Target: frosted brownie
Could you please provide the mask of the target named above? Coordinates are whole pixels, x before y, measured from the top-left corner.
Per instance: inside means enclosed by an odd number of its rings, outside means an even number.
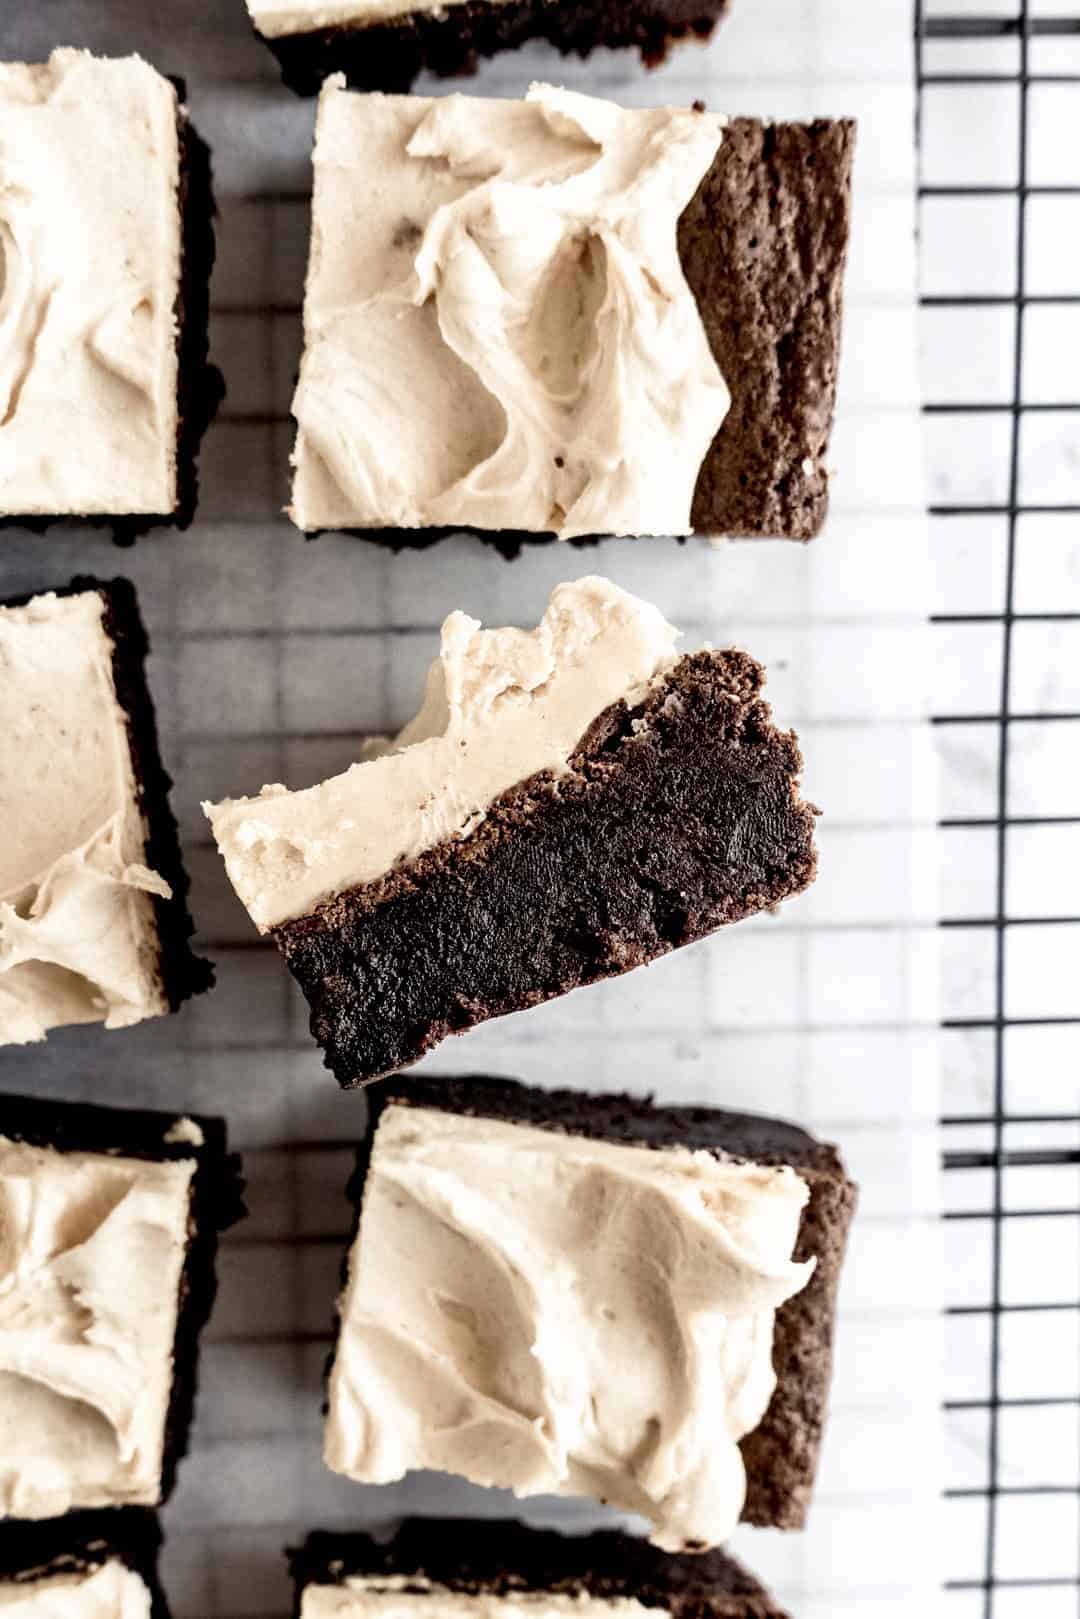
[[[694,1555],[665,1555],[628,1534],[606,1531],[570,1536],[529,1528],[517,1521],[441,1519],[407,1519],[389,1541],[362,1534],[314,1533],[290,1558],[296,1589],[295,1619],[458,1619],[592,1619],[647,1619],[658,1610],[672,1619],[789,1619],[786,1613],[750,1573],[720,1550]]]
[[[707,39],[728,9],[730,0],[640,0],[615,5],[609,0],[426,0],[246,0],[253,26],[275,53],[286,84],[302,95],[314,94],[328,75],[341,72],[355,88],[406,91],[423,68],[443,77],[473,73],[480,59],[540,38],[551,43],[565,55],[588,56],[597,47],[637,49],[648,66],[658,65],[675,42],[687,38]]]
[[[341,1085],[358,1085],[414,1062],[449,1034],[626,971],[801,892],[815,877],[814,810],[799,798],[800,755],[794,734],[778,731],[760,694],[765,672],[744,651],[675,654],[676,632],[655,608],[599,577],[557,587],[536,631],[487,630],[459,611],[448,618],[421,712],[381,754],[303,792],[270,785],[258,796],[205,806],[234,887],[260,931],[273,937],[310,1002],[312,1031]]]
[[[198,1338],[214,1298],[217,1237],[242,1214],[238,1162],[227,1153],[225,1125],[220,1120],[0,1096],[0,1467],[0,1518],[54,1518],[74,1509],[158,1505],[171,1493],[178,1461],[186,1449],[195,1393]]]
[[[80,1512],[34,1524],[0,1525],[0,1610],[6,1619],[169,1619],[167,1605],[158,1580],[157,1565],[161,1534],[154,1512],[131,1508],[112,1512]]]
[[[584,539],[606,534],[813,538],[827,508],[827,451],[836,389],[854,130],[847,121],[769,124],[678,108],[635,109],[538,84],[524,101],[358,95],[333,80],[322,93],[317,124],[311,253],[306,286],[304,353],[292,411],[298,423],[291,516],[303,531],[347,530],[399,547],[424,545],[465,527],[513,555],[525,540]]]
[[[207,363],[208,287],[214,249],[208,154],[188,121],[182,90],[137,57],[104,60],[81,50],[57,49],[45,64],[0,63],[0,519],[26,520],[33,526],[58,518],[101,520],[129,536],[159,521],[187,523],[195,511],[197,446],[220,394],[220,379]]]
[[[211,969],[191,954],[185,878],[144,668],[148,645],[134,590],[128,582],[84,579],[63,590],[0,603],[0,816],[6,833],[0,841],[0,1045],[37,1041],[61,1025],[100,1023],[113,1030],[168,1012],[211,983]]]
[[[528,1495],[591,1496],[650,1519],[654,1544],[668,1551],[695,1551],[724,1543],[740,1520],[795,1530],[804,1524],[825,1425],[836,1292],[855,1195],[836,1150],[782,1121],[703,1108],[655,1107],[645,1099],[537,1089],[472,1076],[395,1078],[369,1093],[373,1111],[352,1189],[357,1212],[330,1375],[324,1451],[329,1467],[360,1482],[384,1484],[426,1467]]]

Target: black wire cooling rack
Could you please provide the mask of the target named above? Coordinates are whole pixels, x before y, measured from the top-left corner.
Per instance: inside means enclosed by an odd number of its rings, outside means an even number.
[[[946,1565],[951,1619],[1052,1619],[1080,1613],[1080,1074],[1080,914],[1047,882],[1034,915],[1030,897],[1017,915],[1010,865],[1018,839],[1047,828],[1075,865],[1080,854],[1080,752],[1073,751],[1071,801],[1045,814],[1023,786],[1028,741],[1045,726],[1072,740],[1080,735],[1080,715],[1057,703],[1030,712],[1015,679],[1017,637],[1042,624],[1075,670],[1080,661],[1080,614],[1075,597],[1059,610],[1028,612],[1016,589],[1021,546],[1039,544],[1037,524],[1049,518],[1080,561],[1080,504],[1062,503],[1056,478],[1040,487],[1024,464],[1025,431],[1041,411],[1080,418],[1080,356],[1063,345],[1052,405],[1032,391],[1024,341],[1034,318],[1073,319],[1068,309],[1080,305],[1080,76],[1080,10],[1069,16],[1050,0],[1018,0],[1011,16],[937,15],[929,0],[918,0],[916,50],[923,136],[931,96],[940,135],[942,97],[950,97],[960,121],[972,91],[989,90],[1017,121],[1018,173],[1015,183],[921,185],[922,210],[957,200],[1008,198],[1015,209],[1015,259],[1012,290],[963,289],[923,295],[924,310],[968,313],[1000,307],[1012,316],[1008,398],[927,404],[926,413],[964,415],[975,432],[1008,434],[1004,500],[931,506],[935,534],[946,538],[964,520],[988,520],[1000,538],[975,567],[1004,571],[972,592],[980,611],[941,613],[935,621],[947,635],[951,626],[986,625],[1001,641],[982,669],[981,713],[934,715],[951,748],[964,745],[960,728],[988,765],[987,814],[944,819],[944,860],[957,855],[966,836],[992,841],[991,914],[943,918],[944,929],[981,930],[984,940],[984,1014],[958,1017],[946,997],[944,1040],[964,1049],[979,1106],[943,1115],[946,1220],[966,1222],[965,1242],[982,1240],[986,1263],[970,1296],[951,1289],[948,1319],[950,1374],[946,1415],[951,1461],[946,1507]],[[1070,1003],[1030,1017],[1010,988],[1010,953],[1022,928],[1049,929],[1050,949],[1076,968],[1063,973]],[[1076,99],[1071,183],[1044,185],[1031,162],[1033,108],[1049,85]],[[1047,198],[1076,199],[1077,213],[1062,207],[1064,228],[1052,247],[1078,269],[1056,283],[1069,291],[1047,292],[1045,269],[1034,272],[1031,217]],[[1046,1273],[1059,1279],[1050,1296],[1013,1285],[1015,1234],[1022,1228],[1047,1257]],[[1030,1098],[1042,1078],[1049,1110],[1033,1112]],[[1027,1371],[1015,1377],[1011,1356],[1023,1341]],[[923,335],[946,332],[939,319]]]

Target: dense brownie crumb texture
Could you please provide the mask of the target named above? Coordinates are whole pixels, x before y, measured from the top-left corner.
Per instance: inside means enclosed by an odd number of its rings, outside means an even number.
[[[728,9],[729,0],[642,0],[624,4],[612,0],[467,0],[463,3],[428,11],[408,11],[386,22],[327,28],[266,40],[279,61],[285,83],[300,95],[316,95],[328,74],[341,72],[355,89],[407,92],[422,70],[449,78],[475,73],[482,59],[516,48],[533,39],[546,40],[564,55],[587,57],[597,48],[635,48],[649,68],[663,63],[673,45],[687,39],[707,40]]]
[[[316,1533],[290,1554],[298,1619],[305,1589],[312,1585],[340,1585],[353,1577],[425,1593],[432,1583],[448,1592],[469,1597],[509,1598],[531,1593],[593,1598],[614,1603],[624,1598],[665,1611],[675,1619],[788,1619],[785,1612],[753,1576],[733,1558],[718,1550],[699,1555],[665,1554],[638,1539],[611,1530],[576,1537],[530,1528],[518,1522],[447,1519],[406,1519],[390,1539],[375,1539],[367,1535]]]
[[[812,808],[798,797],[797,782],[802,762],[794,734],[778,731],[760,694],[765,674],[748,654],[726,650],[686,656],[632,709],[620,702],[602,713],[573,755],[565,777],[538,776],[497,798],[474,833],[431,850],[379,882],[340,895],[306,916],[273,928],[273,934],[310,1003],[312,1031],[342,1085],[361,1084],[414,1062],[450,1034],[635,968],[730,923],[767,909],[806,888],[816,874]]]

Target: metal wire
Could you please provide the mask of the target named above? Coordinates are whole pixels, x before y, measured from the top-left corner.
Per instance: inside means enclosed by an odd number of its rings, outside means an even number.
[[[1080,925],[1080,916],[1010,917],[1007,907],[1010,831],[1017,826],[1079,826],[1080,815],[1011,817],[1008,808],[1017,765],[1009,745],[1015,724],[1057,725],[1077,715],[1016,711],[1011,704],[1015,625],[1035,621],[1080,623],[1080,613],[1025,614],[1014,610],[1019,520],[1033,512],[1080,513],[1076,505],[1041,505],[1021,496],[1021,427],[1026,416],[1041,408],[1024,397],[1024,310],[1039,302],[1075,304],[1078,297],[1036,298],[1027,293],[1029,199],[1044,195],[1080,196],[1080,186],[1046,187],[1030,183],[1029,136],[1032,89],[1043,84],[1075,84],[1080,96],[1080,74],[1038,74],[1032,71],[1032,41],[1080,37],[1080,17],[1033,17],[1030,0],[1022,0],[1014,17],[951,17],[926,15],[925,0],[918,0],[916,37],[917,69],[921,111],[927,86],[1015,85],[1018,89],[1019,180],[1014,186],[922,186],[921,197],[1016,196],[1018,205],[1015,291],[1010,294],[923,297],[924,307],[1011,307],[1015,314],[1009,403],[926,405],[928,416],[947,412],[1009,414],[1008,491],[1004,504],[932,506],[932,515],[945,521],[963,516],[1000,516],[1006,521],[1003,606],[1000,611],[944,614],[936,622],[993,624],[1001,627],[1003,659],[996,691],[988,683],[984,713],[935,715],[938,727],[996,726],[998,735],[994,815],[942,821],[947,836],[984,828],[994,833],[994,910],[992,916],[943,918],[943,925],[993,931],[993,1013],[985,1017],[946,1018],[947,1029],[988,1031],[991,1038],[992,1104],[988,1114],[945,1116],[944,1168],[950,1176],[990,1172],[990,1209],[950,1211],[948,1219],[990,1220],[991,1290],[987,1304],[953,1306],[950,1314],[989,1317],[989,1364],[985,1395],[948,1401],[946,1413],[986,1412],[984,1483],[948,1489],[949,1498],[986,1500],[980,1576],[949,1579],[957,1610],[993,1619],[1001,1613],[1004,1592],[1029,1591],[1033,1615],[1038,1594],[1057,1598],[1072,1587],[1080,1614],[1080,1576],[1053,1574],[1062,1561],[1075,1563],[1080,1537],[1080,1468],[1068,1483],[1010,1485],[1002,1478],[1002,1413],[1023,1413],[1029,1422],[1038,1410],[1060,1409],[1062,1422],[1080,1421],[1080,1365],[1075,1393],[1019,1399],[1003,1397],[1003,1322],[1012,1311],[1080,1312],[1080,1276],[1065,1282],[1069,1295],[1032,1304],[1010,1301],[1003,1288],[1003,1248],[1010,1219],[1045,1218],[1048,1244],[1061,1234],[1063,1223],[1080,1223],[1078,1207],[1005,1207],[1005,1178],[1009,1169],[1080,1167],[1080,1113],[1034,1115],[1009,1112],[1009,1030],[1022,1027],[1064,1027],[1080,1023],[1080,1015],[1020,1018],[1007,1015],[1006,968],[1009,935],[1021,925]],[[1032,1552],[1044,1560],[1047,1576],[1003,1577],[999,1553],[1004,1500],[1020,1494],[1072,1495],[1077,1501],[1073,1546],[1053,1546],[1050,1536]],[[936,41],[964,42],[1015,40],[1019,54],[1016,73],[938,73],[927,70],[927,45]],[[1034,1124],[1060,1130],[1060,1145],[1020,1149],[1009,1146],[1011,1127]],[[983,1129],[990,1143],[982,1149],[952,1148],[947,1143]],[[1061,411],[1080,411],[1080,399],[1052,407]]]

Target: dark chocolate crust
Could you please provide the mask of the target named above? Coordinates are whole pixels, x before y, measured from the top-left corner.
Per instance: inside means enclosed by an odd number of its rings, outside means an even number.
[[[213,987],[213,964],[192,954],[189,942],[195,930],[187,904],[190,882],[183,864],[178,828],[168,800],[173,781],[164,768],[160,755],[154,708],[145,677],[145,662],[150,649],[134,586],[123,577],[104,582],[91,576],[80,576],[48,593],[63,597],[95,592],[103,600],[103,626],[113,645],[112,672],[117,699],[124,713],[140,807],[146,827],[145,863],[171,886],[170,899],[153,896],[159,957],[158,970],[170,1011],[175,1012],[186,1000]],[[34,594],[0,599],[0,608],[17,608],[29,604]]]
[[[473,833],[437,846],[373,883],[348,891],[271,932],[311,1006],[311,1029],[339,1083],[351,1088],[413,1063],[448,1035],[626,971],[801,892],[815,877],[814,810],[797,797],[801,757],[794,734],[777,731],[760,693],[765,673],[745,652],[721,651],[684,656],[633,711],[620,701],[601,714],[577,747],[564,776],[539,775],[496,798]]]
[[[817,1259],[809,1284],[777,1311],[773,1344],[776,1389],[762,1423],[740,1443],[748,1481],[742,1520],[760,1526],[799,1530],[805,1523],[826,1422],[837,1289],[857,1195],[837,1149],[782,1119],[702,1107],[656,1106],[650,1098],[531,1088],[512,1080],[475,1075],[446,1077],[396,1075],[368,1093],[370,1122],[347,1193],[354,1210],[350,1251],[359,1233],[363,1193],[376,1129],[384,1109],[392,1104],[433,1108],[449,1113],[529,1125],[578,1136],[660,1149],[679,1146],[708,1151],[717,1157],[793,1167],[806,1182],[810,1191],[794,1253],[796,1260]],[[342,1290],[347,1282],[349,1252],[343,1263]]]
[[[197,458],[203,437],[225,395],[224,377],[209,361],[210,282],[216,255],[215,216],[210,152],[189,119],[185,106],[186,86],[182,78],[170,78],[178,97],[177,126],[179,146],[178,204],[181,215],[181,267],[175,314],[177,330],[178,394],[176,505],[171,513],[36,516],[13,514],[0,517],[0,528],[42,533],[55,528],[88,528],[108,530],[118,545],[127,545],[161,527],[187,529],[195,516],[198,492]]]
[[[148,1509],[123,1508],[110,1511],[70,1513],[58,1519],[0,1524],[0,1582],[30,1584],[46,1578],[92,1572],[108,1562],[117,1560],[141,1578],[151,1593],[151,1619],[169,1619],[168,1606],[158,1578],[157,1564],[162,1537],[156,1513]]]
[[[0,1138],[63,1152],[81,1152],[133,1158],[150,1162],[195,1161],[188,1220],[188,1245],[180,1281],[178,1318],[174,1346],[173,1382],[166,1422],[160,1504],[172,1494],[178,1464],[187,1451],[196,1395],[199,1337],[211,1311],[216,1291],[216,1256],[219,1235],[245,1215],[240,1157],[229,1152],[224,1119],[0,1095]],[[166,1139],[181,1117],[189,1118],[203,1134],[202,1144]],[[98,1514],[76,1514],[110,1523],[134,1509],[119,1506]]]
[[[667,1554],[630,1535],[608,1530],[575,1537],[531,1528],[512,1520],[406,1519],[388,1542],[362,1534],[314,1533],[288,1556],[296,1589],[295,1613],[298,1619],[304,1590],[311,1585],[338,1584],[351,1576],[427,1580],[461,1595],[502,1597],[527,1592],[590,1596],[604,1600],[633,1599],[645,1606],[666,1610],[675,1619],[788,1619],[785,1611],[740,1564],[720,1549],[697,1555]]]
[[[678,222],[678,247],[684,274],[697,303],[713,354],[731,394],[731,407],[701,466],[690,511],[693,533],[713,537],[813,539],[822,529],[828,506],[827,448],[833,419],[840,352],[843,278],[849,236],[855,125],[850,119],[771,124],[741,117],[728,122],[714,163]],[[425,549],[462,529],[351,529],[354,535],[396,550]],[[592,545],[603,535],[561,542],[549,533],[467,530],[510,560],[531,544]]]
[[[361,90],[408,91],[422,69],[444,78],[474,74],[481,59],[541,38],[566,55],[589,56],[597,47],[637,49],[648,67],[662,63],[674,43],[685,38],[707,39],[728,8],[729,0],[636,0],[632,6],[609,0],[467,0],[439,12],[411,12],[384,23],[335,27],[264,40],[277,57],[285,84],[301,95],[315,95],[328,74],[342,72],[350,85]]]

